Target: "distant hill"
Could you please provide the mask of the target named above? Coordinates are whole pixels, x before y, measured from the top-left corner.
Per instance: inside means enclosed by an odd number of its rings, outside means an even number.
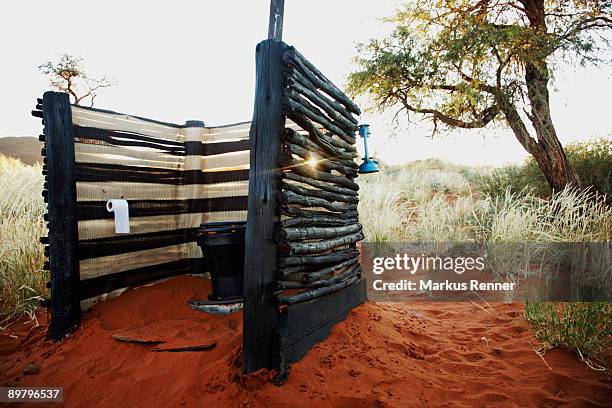
[[[19,159],[24,163],[29,165],[33,165],[36,163],[42,163],[41,149],[43,145],[36,137],[0,137],[0,154]]]

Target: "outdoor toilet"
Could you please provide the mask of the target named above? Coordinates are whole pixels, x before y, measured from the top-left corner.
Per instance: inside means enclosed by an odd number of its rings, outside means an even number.
[[[48,259],[45,269],[50,271],[50,324],[47,338],[60,342],[80,324],[83,311],[95,303],[129,289],[176,276],[210,273],[212,290],[206,301],[190,299],[186,302],[196,310],[225,314],[242,310],[242,372],[251,373],[264,368],[276,370],[274,383],[281,384],[287,379],[290,364],[298,361],[316,344],[327,338],[332,328],[366,299],[366,282],[362,274],[357,243],[365,238],[358,214],[359,186],[355,179],[364,170],[354,161],[359,155],[356,145],[360,108],[294,47],[275,37],[260,42],[256,48],[256,88],[252,121],[212,127],[193,119],[180,125],[102,109],[71,105],[67,93],[45,92],[32,114],[43,119],[44,188],[49,234],[41,239]],[[372,172],[376,163],[365,153],[366,172]],[[362,126],[363,143],[370,133]]]
[[[245,237],[246,222],[214,222],[202,224],[198,234],[197,242],[203,251],[205,263],[211,276],[212,292],[209,296],[209,300],[213,301],[238,300],[243,297]]]

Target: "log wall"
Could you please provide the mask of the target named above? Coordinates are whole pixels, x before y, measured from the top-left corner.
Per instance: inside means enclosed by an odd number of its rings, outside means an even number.
[[[289,364],[300,359],[316,343],[326,338],[334,324],[345,319],[351,309],[365,300],[365,283],[361,276],[361,271],[356,243],[364,238],[357,211],[359,185],[355,182],[358,166],[354,160],[358,155],[355,145],[360,111],[356,104],[340,90],[311,63],[293,47],[287,47],[283,54],[285,86],[283,92],[283,111],[287,118],[298,125],[300,129],[286,128],[281,135],[279,198],[279,212],[282,218],[277,227],[276,237],[279,247],[277,278],[277,299],[282,308],[276,339],[276,363],[281,370],[287,370]]]
[[[276,381],[279,385],[287,378],[290,364],[301,359],[312,346],[326,338],[335,324],[345,319],[351,309],[365,301],[365,283],[361,276],[357,243],[363,239],[362,228],[358,221],[359,185],[354,181],[358,173],[356,141],[360,108],[294,48],[276,40],[266,40],[257,46],[257,84],[254,116],[251,129],[251,164],[245,269],[244,369],[247,374],[262,368],[277,369]]]

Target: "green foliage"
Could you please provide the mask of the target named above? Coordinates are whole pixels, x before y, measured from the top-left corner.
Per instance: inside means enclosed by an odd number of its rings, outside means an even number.
[[[561,347],[576,351],[580,358],[593,368],[603,369],[600,359],[604,351],[612,345],[612,303],[604,302],[580,303],[540,303],[530,302],[525,304],[525,316],[532,328],[535,337],[542,342],[544,350]]]
[[[483,127],[507,112],[501,105],[516,104],[517,111],[521,109],[522,96],[530,94],[526,88],[525,69],[527,65],[535,66],[545,78],[548,74],[547,64],[564,57],[577,57],[581,61],[598,62],[598,43],[594,36],[596,30],[610,28],[612,23],[607,16],[612,7],[608,2],[588,2],[578,1],[534,3],[526,6],[517,1],[497,2],[486,2],[474,0],[416,0],[408,3],[387,20],[395,25],[392,34],[383,39],[374,39],[358,46],[357,70],[349,76],[348,87],[352,94],[368,95],[379,109],[398,105],[410,112],[422,113],[443,125],[466,128]],[[529,19],[535,14],[547,15],[544,21]]]
[[[608,138],[601,138],[591,140],[586,142],[569,144],[565,149],[566,155],[576,171],[585,187],[591,186],[596,190],[612,199],[612,139]]]
[[[548,172],[547,179],[559,191],[568,184],[578,184],[577,176],[564,159],[550,115],[548,84],[559,61],[600,62],[599,52],[608,42],[605,37],[596,35],[598,31],[612,28],[612,2],[590,2],[582,0],[545,1],[413,0],[396,12],[388,21],[396,26],[389,36],[360,45],[356,71],[349,75],[348,90],[354,95],[365,95],[379,111],[394,108],[397,114],[405,112],[409,120],[416,114],[431,120],[434,134],[440,128],[476,129],[499,123],[508,125],[521,145],[538,161],[541,168]],[[570,171],[560,173],[555,169],[566,169]]]
[[[606,195],[609,202],[612,198],[612,140],[605,138],[596,138],[588,141],[568,144],[564,150],[570,163],[578,174],[584,188],[589,187],[595,192]],[[508,189],[514,193],[532,193],[540,197],[549,197],[552,192],[541,171],[533,158],[529,158],[522,166],[508,166],[495,170],[491,173],[482,176],[477,179],[479,190],[486,194],[496,197],[503,196]]]
[[[490,174],[481,176],[477,180],[478,187],[481,192],[495,197],[502,197],[508,191],[517,195],[532,194],[542,198],[550,196],[551,190],[542,173],[534,160],[528,159],[523,166],[511,165],[493,170]]]

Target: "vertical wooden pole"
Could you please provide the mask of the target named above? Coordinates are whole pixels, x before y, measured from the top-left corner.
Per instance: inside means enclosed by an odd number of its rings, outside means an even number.
[[[79,324],[81,314],[78,290],[80,278],[77,251],[78,236],[76,184],[75,179],[75,162],[74,135],[69,97],[66,93],[45,92],[42,104],[47,164],[49,240],[49,257],[51,276],[51,321],[47,336],[53,340],[61,340]]]
[[[282,41],[283,22],[284,16],[284,0],[271,0],[270,4],[269,23],[268,34],[268,38],[277,41]]]
[[[282,55],[285,45],[281,42],[269,39],[258,44],[256,51],[256,88],[254,113],[250,134],[250,162],[248,208],[245,257],[243,340],[243,369],[246,374],[262,368],[272,368],[272,347],[279,314],[278,306],[273,293],[276,278],[277,262],[277,245],[273,237],[275,224],[279,219],[277,208],[280,142],[281,133],[284,127],[284,117],[282,111],[283,78],[282,73]]]
[[[187,173],[187,179],[182,180],[189,186],[190,194],[188,204],[189,213],[190,227],[199,227],[206,219],[206,215],[200,215],[200,211],[196,207],[196,198],[200,189],[203,180],[202,165],[202,129],[205,128],[205,122],[198,120],[187,120],[184,126],[184,135],[185,159],[184,166],[193,170]],[[196,259],[190,263],[191,274],[199,274],[205,271],[204,264],[204,257]],[[183,242],[187,242],[187,234]]]

